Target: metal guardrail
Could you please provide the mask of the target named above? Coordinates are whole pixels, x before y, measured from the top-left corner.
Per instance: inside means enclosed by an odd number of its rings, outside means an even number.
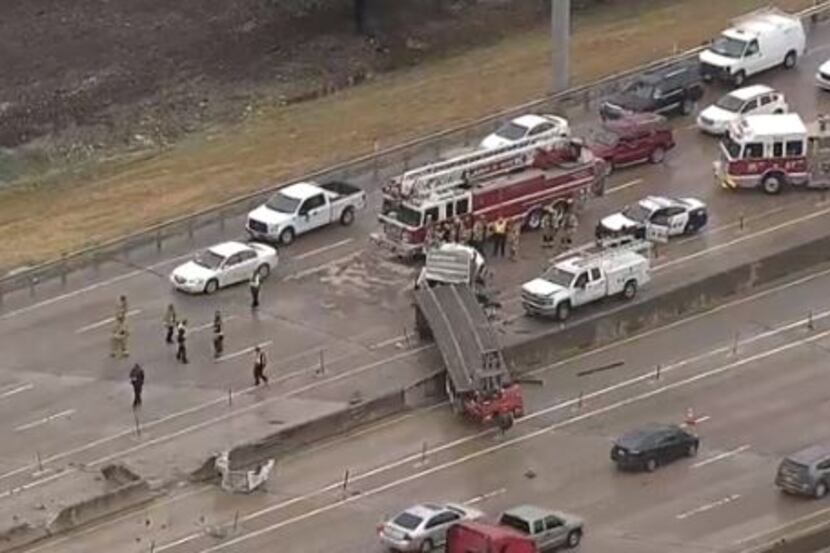
[[[63,255],[59,258],[30,268],[0,277],[0,307],[5,292],[29,288],[32,297],[38,284],[57,278],[65,286],[69,274],[82,268],[95,267],[108,260],[127,259],[130,250],[154,245],[157,251],[163,251],[165,241],[185,234],[191,241],[197,231],[213,224],[224,231],[227,219],[248,212],[279,188],[304,180],[347,180],[351,174],[371,172],[375,180],[382,168],[401,163],[406,171],[418,155],[429,154],[438,157],[447,147],[456,148],[459,143],[469,146],[473,137],[483,136],[493,131],[505,121],[528,111],[548,109],[555,110],[582,106],[586,112],[600,99],[617,90],[629,80],[640,73],[689,59],[697,54],[703,47],[697,47],[678,54],[632,68],[568,90],[524,103],[468,123],[428,135],[302,175],[229,200],[196,213],[172,219],[126,236],[114,239]],[[830,9],[830,0],[815,1],[813,6],[796,14],[809,22],[815,22]]]

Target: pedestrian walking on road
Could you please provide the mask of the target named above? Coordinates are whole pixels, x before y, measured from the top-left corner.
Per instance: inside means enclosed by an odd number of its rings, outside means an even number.
[[[121,322],[125,321],[128,310],[128,306],[127,299],[125,295],[121,295],[118,300],[115,317],[116,321]]]
[[[494,257],[504,257],[507,239],[507,220],[503,217],[499,217],[499,218],[494,225],[493,229],[494,243]]]
[[[134,410],[142,405],[142,392],[145,378],[145,374],[140,365],[136,363],[131,370],[129,374],[129,378],[133,389],[134,397],[132,406]]]
[[[518,257],[519,247],[520,243],[521,225],[520,221],[516,220],[510,225],[509,232],[509,252],[511,261],[516,261]]]
[[[261,286],[261,278],[259,273],[257,270],[252,276],[250,280],[250,289],[252,300],[251,308],[255,309],[259,307],[259,298]]]
[[[176,359],[184,364],[188,363],[186,346],[187,330],[187,319],[182,319],[177,326],[177,346]]]
[[[254,350],[254,360],[253,371],[255,386],[259,386],[260,382],[264,382],[268,386],[268,377],[264,374],[267,363],[267,358],[265,353],[260,346],[256,346]]]
[[[545,212],[542,218],[542,247],[545,249],[549,249],[553,247],[555,234],[553,230],[553,219],[554,215],[550,209],[545,209]]]
[[[111,339],[111,357],[125,358],[129,355],[127,347],[127,341],[129,334],[125,321],[121,320],[116,320]]]
[[[221,357],[223,353],[224,340],[222,318],[221,313],[218,309],[215,313],[213,324],[213,338],[214,358],[217,359]]]
[[[163,324],[165,328],[166,332],[165,340],[167,344],[174,344],[174,335],[177,324],[177,315],[173,304],[171,302],[168,306],[163,319]]]

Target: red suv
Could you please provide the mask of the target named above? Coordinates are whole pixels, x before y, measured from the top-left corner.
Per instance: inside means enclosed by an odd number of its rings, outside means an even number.
[[[658,163],[662,162],[667,151],[676,146],[672,131],[664,117],[654,114],[642,113],[626,115],[622,118],[604,121],[601,127],[592,130],[586,140],[587,146],[598,156],[606,161],[609,174],[614,168],[644,162]]]

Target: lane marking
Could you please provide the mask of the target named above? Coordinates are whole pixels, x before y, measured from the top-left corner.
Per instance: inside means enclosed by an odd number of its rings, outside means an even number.
[[[507,488],[499,488],[499,489],[476,496],[468,500],[463,502],[464,505],[473,505],[492,498],[503,494],[507,492]]]
[[[692,516],[706,512],[716,508],[736,501],[741,498],[741,494],[733,494],[723,498],[679,514],[675,516],[679,520],[683,520]]]
[[[221,362],[229,360],[246,354],[254,351],[257,346],[261,348],[266,349],[272,344],[272,340],[268,340],[245,348],[241,350],[224,355],[215,359],[216,362]]]
[[[627,182],[617,186],[609,188],[606,192],[606,194],[612,194],[623,190],[640,184],[645,181],[641,177]]]
[[[382,348],[390,344],[397,343],[395,342],[405,341],[408,335],[401,334],[373,344],[368,345],[368,350],[374,350]]]
[[[732,450],[724,452],[693,464],[690,468],[699,468],[719,461],[731,457],[738,455],[749,449],[750,449],[750,445],[746,444]]]
[[[314,249],[299,255],[293,256],[293,260],[299,261],[325,252],[354,242],[354,238],[348,238],[343,240]]]
[[[348,261],[362,254],[365,250],[362,249],[357,251],[314,267],[307,269],[286,276],[281,280],[288,281],[298,280]]]
[[[34,388],[34,384],[28,383],[27,384],[21,385],[17,387],[7,391],[0,393],[0,399],[4,399]]]
[[[115,317],[110,317],[105,319],[95,322],[79,328],[75,330],[75,334],[80,334],[103,327],[115,322]],[[135,309],[127,312],[126,317],[134,316],[142,313],[142,309]]]
[[[190,328],[191,333],[195,332],[199,332],[208,329],[212,329],[213,325],[213,320],[209,321],[209,322]],[[224,324],[230,321],[235,320],[240,317],[236,315],[230,314],[222,317],[223,328],[224,328]]]
[[[13,431],[18,432],[26,430],[37,427],[50,422],[61,418],[68,417],[75,413],[75,409],[69,409],[56,414],[50,415],[39,420],[28,423],[15,427]]]
[[[16,309],[0,315],[0,320],[7,320],[15,317],[59,302],[68,299],[129,279],[142,274],[147,274],[147,270],[135,270],[125,274],[95,283],[73,291],[61,294],[21,308]],[[178,256],[147,266],[146,269],[152,270],[168,264],[177,262],[183,259],[192,257],[193,252]]]
[[[785,344],[755,355],[686,378],[618,401],[602,407],[576,415],[566,420],[546,425],[525,435],[514,437],[494,445],[489,446],[421,471],[389,482],[323,506],[305,512],[264,527],[211,547],[201,550],[200,553],[213,553],[288,526],[317,516],[366,498],[371,497],[442,471],[456,467],[477,459],[523,443],[575,424],[652,398],[714,376],[729,372],[753,362],[765,359],[825,338],[830,335],[830,329],[814,336]],[[182,539],[157,547],[156,551],[163,551],[191,540]],[[285,504],[300,499],[296,499],[259,510],[261,514],[282,508]],[[351,482],[360,481],[362,474],[352,478]],[[251,515],[240,518],[240,522],[250,520]],[[579,399],[574,399],[564,403],[576,403]],[[516,422],[523,421],[530,417],[523,417]],[[651,373],[643,376],[651,377]]]

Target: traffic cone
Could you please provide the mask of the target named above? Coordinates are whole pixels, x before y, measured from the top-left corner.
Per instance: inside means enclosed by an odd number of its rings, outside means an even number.
[[[693,426],[696,424],[697,420],[694,413],[693,408],[689,407],[686,411],[685,420],[685,424],[688,426]]]

